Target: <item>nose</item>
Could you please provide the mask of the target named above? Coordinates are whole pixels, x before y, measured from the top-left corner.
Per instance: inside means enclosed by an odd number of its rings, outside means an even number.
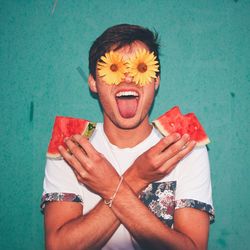
[[[128,83],[132,83],[133,79],[133,78],[130,74],[126,73],[125,72],[124,78],[122,80],[123,82]]]

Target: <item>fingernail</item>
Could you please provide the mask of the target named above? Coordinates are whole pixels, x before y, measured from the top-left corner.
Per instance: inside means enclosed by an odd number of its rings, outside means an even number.
[[[63,148],[60,144],[58,147],[58,150],[61,150]]]
[[[189,134],[184,134],[183,137],[184,139],[189,140],[190,138]]]
[[[65,137],[64,140],[65,143],[69,138],[70,137]]]

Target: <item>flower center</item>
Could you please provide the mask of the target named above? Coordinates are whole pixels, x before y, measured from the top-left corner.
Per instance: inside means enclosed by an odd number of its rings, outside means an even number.
[[[110,66],[110,70],[114,72],[118,71],[118,66],[116,64],[113,64]]]
[[[139,63],[137,67],[138,71],[142,73],[145,73],[147,70],[147,65],[144,63]]]

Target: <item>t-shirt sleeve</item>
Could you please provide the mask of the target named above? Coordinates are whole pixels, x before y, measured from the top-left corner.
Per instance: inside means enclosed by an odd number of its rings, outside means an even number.
[[[67,163],[63,160],[47,159],[45,170],[45,175],[43,185],[43,193],[41,201],[41,209],[43,210],[47,202],[56,201],[61,201],[78,202],[83,203],[83,195],[79,184],[75,175],[73,171]]]
[[[214,211],[212,199],[212,193],[210,173],[210,166],[209,162],[208,153],[206,147],[196,148],[184,159],[179,163],[178,170],[178,175],[176,192],[175,197],[175,209],[187,207],[195,208],[209,213],[210,217],[210,222],[214,222]]]

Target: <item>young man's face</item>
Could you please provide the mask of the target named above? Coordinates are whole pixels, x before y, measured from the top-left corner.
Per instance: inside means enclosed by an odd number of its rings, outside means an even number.
[[[116,85],[112,84],[110,85],[105,82],[103,78],[98,76],[98,73],[95,81],[90,74],[89,81],[90,90],[98,94],[100,102],[103,108],[104,116],[104,123],[112,123],[119,128],[128,129],[134,128],[138,126],[143,122],[148,122],[148,113],[154,99],[155,91],[158,87],[159,83],[159,77],[155,79],[151,78],[150,82],[143,86],[137,85],[133,82],[133,78],[126,74],[122,80],[120,84]],[[144,49],[148,50],[147,46],[143,43],[138,41],[133,43],[132,45],[123,47],[116,51],[126,60],[132,58],[136,51],[140,49]]]

